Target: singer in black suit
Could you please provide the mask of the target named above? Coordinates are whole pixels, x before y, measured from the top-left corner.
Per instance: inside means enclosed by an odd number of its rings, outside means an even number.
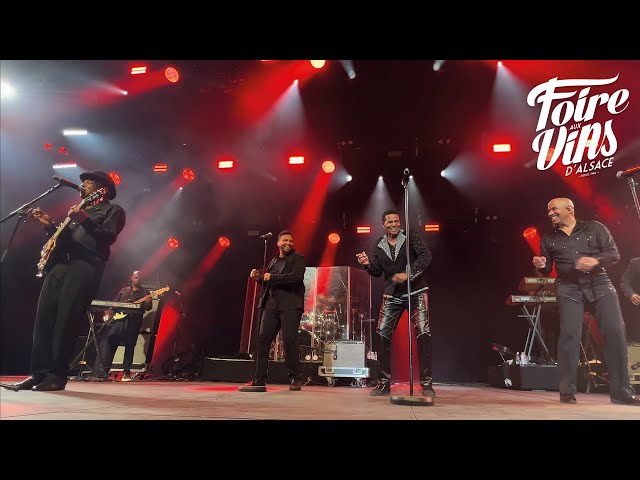
[[[543,276],[551,272],[554,262],[557,271],[556,292],[560,318],[560,333],[557,350],[558,354],[559,390],[561,403],[577,404],[575,396],[577,389],[577,374],[583,318],[585,309],[593,314],[604,339],[611,403],[640,406],[640,399],[631,387],[627,371],[628,359],[625,325],[623,320],[617,292],[605,269],[619,261],[620,255],[614,239],[606,226],[598,221],[584,221],[576,219],[574,203],[568,198],[553,198],[547,205],[547,213],[554,230],[544,234],[540,242],[540,256],[533,256],[532,263]]]
[[[277,244],[280,253],[271,260],[264,275],[254,268],[251,272],[250,277],[264,286],[259,305],[263,312],[259,330],[255,371],[253,380],[247,384],[239,387],[239,391],[266,391],[266,382],[268,374],[268,364],[270,348],[280,329],[282,333],[286,366],[289,371],[290,391],[300,391],[303,383],[300,366],[298,333],[304,306],[304,296],[305,292],[304,279],[306,268],[304,256],[295,251],[293,235],[289,230],[279,232]]]
[[[398,325],[400,318],[409,305],[406,268],[408,262],[405,242],[409,242],[409,251],[411,266],[411,307],[410,318],[417,341],[421,391],[423,396],[433,399],[436,395],[433,388],[432,367],[432,339],[428,303],[428,288],[426,276],[424,272],[431,262],[432,254],[427,244],[417,232],[411,232],[409,238],[402,229],[398,211],[388,210],[382,214],[382,226],[385,231],[385,235],[375,240],[371,260],[364,251],[356,254],[357,260],[371,276],[379,277],[384,274],[385,286],[376,332],[380,337],[380,345],[378,353],[378,379],[376,387],[369,393],[373,396],[389,395],[391,387],[391,339]]]
[[[107,193],[97,202],[83,209],[76,205],[72,206],[68,213],[71,222],[59,232],[55,249],[51,252],[50,268],[45,269],[46,273],[38,301],[32,344],[30,375],[26,380],[8,387],[15,390],[54,391],[65,389],[75,340],[81,326],[87,322],[87,311],[100,283],[106,263],[109,259],[112,245],[125,225],[125,213],[121,206],[108,202],[116,197],[116,187],[110,176],[102,171],[81,173],[82,184],[78,187],[82,200],[104,187]],[[27,211],[27,218],[42,223],[48,236],[54,235],[59,228],[49,216],[38,207]]]
[[[622,276],[620,285],[624,296],[626,298],[635,306],[640,306],[640,257],[636,257],[631,259],[625,271]]]

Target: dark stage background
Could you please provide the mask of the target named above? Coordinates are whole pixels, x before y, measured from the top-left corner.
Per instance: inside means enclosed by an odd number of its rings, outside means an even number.
[[[423,233],[433,252],[433,262],[429,270],[434,341],[434,373],[437,381],[468,382],[486,381],[487,367],[501,361],[490,348],[493,341],[517,351],[524,345],[527,328],[518,308],[504,306],[505,297],[516,292],[521,278],[532,274],[532,250],[521,233],[528,226],[547,231],[546,202],[555,196],[574,198],[579,219],[600,219],[611,229],[623,259],[609,270],[616,287],[629,259],[640,255],[640,223],[627,182],[616,178],[615,172],[638,165],[640,158],[640,61],[505,61],[513,81],[497,76],[495,62],[450,60],[436,73],[432,61],[353,61],[357,76],[351,81],[337,60],[300,83],[297,92],[284,94],[273,111],[287,62],[231,61],[13,61],[2,61],[2,75],[21,85],[22,103],[2,105],[1,128],[0,213],[3,217],[51,187],[54,173],[75,182],[83,170],[117,171],[122,177],[116,201],[127,210],[127,225],[113,250],[98,297],[111,300],[133,270],[147,264],[146,279],[182,291],[184,314],[177,349],[210,356],[232,356],[238,353],[248,272],[262,265],[263,243],[255,234],[292,228],[309,192],[323,200],[312,188],[323,159],[332,158],[338,166],[320,209],[298,225],[314,234],[302,251],[311,267],[322,260],[328,233],[335,231],[342,237],[332,264],[357,267],[354,253],[370,247],[381,231],[380,215],[386,208],[404,209],[402,171],[409,167],[412,173],[410,227],[417,230],[425,223],[441,223],[440,233]],[[613,167],[570,184],[553,169],[538,171],[531,147],[538,111],[526,106],[526,94],[532,87],[551,78],[609,78],[619,74],[615,87],[630,90],[629,107],[612,121],[618,144]],[[35,277],[40,250],[46,239],[40,227],[21,223],[2,264],[1,374],[28,373],[33,321],[41,280]],[[144,62],[155,72],[171,64],[181,72],[180,82],[143,90],[128,74],[129,66]],[[77,202],[77,192],[63,188],[36,204],[62,220],[69,206]],[[195,281],[194,276],[222,235],[233,244]],[[640,341],[639,312],[622,299],[629,340]],[[501,158],[488,152],[493,141],[510,141],[515,151]],[[1,225],[2,252],[6,250],[18,219],[14,217]],[[193,168],[198,178],[176,193],[180,169]],[[298,171],[285,164],[288,155],[303,152],[307,163]],[[373,279],[373,315],[378,312],[383,280]],[[180,238],[181,248],[164,255],[162,250],[168,236]],[[238,164],[232,171],[218,171],[216,161],[231,156]],[[62,128],[88,128],[87,137],[62,137]],[[389,195],[375,202],[376,182],[383,175]],[[54,171],[52,163],[75,160],[80,168]],[[99,85],[127,85],[130,95],[117,95]],[[362,223],[373,226],[370,236],[357,235],[354,228]],[[171,171],[161,175],[152,173],[154,163],[167,163]],[[277,249],[271,240],[269,256]],[[342,181],[347,172],[354,181]],[[63,146],[70,155],[58,153]]]

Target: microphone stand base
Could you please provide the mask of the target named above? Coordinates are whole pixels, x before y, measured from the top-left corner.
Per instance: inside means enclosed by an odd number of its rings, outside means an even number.
[[[390,398],[390,403],[397,405],[420,406],[434,406],[434,399],[429,397],[421,396],[398,396],[392,395]]]

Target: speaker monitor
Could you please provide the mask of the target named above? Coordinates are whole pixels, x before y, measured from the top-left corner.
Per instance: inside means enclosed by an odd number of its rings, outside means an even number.
[[[363,341],[353,341],[343,340],[341,341],[330,341],[325,343],[324,348],[324,357],[323,366],[331,368],[344,367],[364,368],[366,359],[365,356],[365,346]]]
[[[138,369],[144,368],[145,364],[150,364],[151,362],[150,354],[153,350],[152,347],[155,340],[155,335],[145,332],[139,334],[134,350],[133,364],[131,368]],[[118,348],[114,356],[112,368],[115,369],[121,369],[124,357],[125,347],[121,345]]]
[[[628,345],[628,373],[631,384],[640,385],[640,343],[632,343]]]

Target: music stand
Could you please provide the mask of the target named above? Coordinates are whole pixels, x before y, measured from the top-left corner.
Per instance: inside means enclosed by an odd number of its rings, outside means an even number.
[[[83,367],[84,369],[85,365],[93,376],[97,377],[93,368],[88,365],[85,359],[86,351],[89,347],[92,340],[96,349],[96,361],[99,361],[103,368],[103,374],[99,376],[100,378],[104,378],[104,363],[97,338],[100,333],[106,326],[111,324],[113,317],[112,315],[109,320],[101,325],[96,333],[94,319],[95,317],[93,312],[90,307],[87,312],[89,323],[89,332],[87,336],[87,339],[83,348],[69,365],[69,369],[71,370],[80,364],[80,369],[77,374],[75,380],[82,380]]]

